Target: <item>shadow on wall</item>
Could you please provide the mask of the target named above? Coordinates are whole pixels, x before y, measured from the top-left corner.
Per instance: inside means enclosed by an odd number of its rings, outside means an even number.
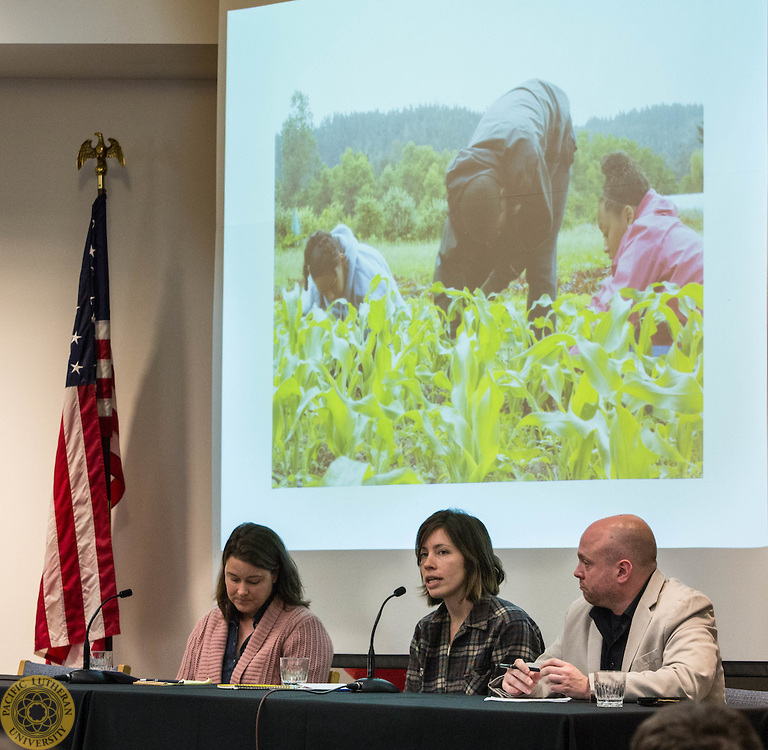
[[[133,415],[120,413],[121,420],[130,425],[130,442],[121,444],[126,483],[126,495],[115,511],[113,533],[118,587],[131,585],[135,597],[121,605],[121,636],[116,637],[114,647],[121,661],[131,662],[135,675],[146,676],[175,677],[188,633],[178,636],[174,624],[188,622],[189,583],[194,551],[188,546],[187,519],[189,460],[187,452],[189,426],[187,422],[189,411],[186,369],[189,357],[185,327],[176,323],[181,319],[184,267],[171,258],[163,275],[162,298],[155,320],[145,326],[155,337],[152,355],[138,391]],[[120,406],[120,358],[116,362],[116,388]]]

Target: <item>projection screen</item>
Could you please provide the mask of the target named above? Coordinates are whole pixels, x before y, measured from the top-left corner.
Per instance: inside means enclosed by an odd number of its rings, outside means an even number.
[[[609,1],[516,3],[500,0],[467,2],[424,0],[296,0],[227,13],[226,121],[222,354],[221,529],[223,539],[242,520],[256,520],[279,531],[290,550],[409,549],[421,520],[440,507],[461,507],[484,520],[498,548],[569,547],[591,520],[617,512],[636,512],[652,524],[661,547],[753,547],[767,544],[766,439],[766,8],[760,0],[729,6],[715,2],[650,0],[630,15]],[[673,104],[702,106],[704,191],[702,195],[705,272],[704,295],[705,322],[703,471],[697,478],[450,482],[374,486],[284,487],[273,482],[273,395],[280,382],[273,363],[275,310],[281,295],[275,288],[275,197],[276,139],[291,111],[291,97],[297,90],[307,97],[314,126],[353,113],[407,111],[430,105],[464,108],[479,115],[501,94],[533,77],[553,82],[568,94],[574,127],[581,130],[591,118],[615,118],[624,113]]]

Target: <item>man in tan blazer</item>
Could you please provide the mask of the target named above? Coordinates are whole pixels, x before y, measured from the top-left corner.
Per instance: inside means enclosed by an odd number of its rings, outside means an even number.
[[[600,520],[589,526],[581,537],[575,574],[584,597],[571,604],[566,616],[563,634],[535,661],[541,671],[533,673],[521,659],[492,685],[509,695],[540,695],[552,691],[577,699],[589,700],[594,692],[594,672],[604,668],[627,672],[625,700],[634,701],[643,696],[675,697],[701,701],[724,703],[724,678],[712,602],[704,595],[686,586],[678,580],[666,578],[656,565],[656,542],[650,527],[636,515],[619,515]]]

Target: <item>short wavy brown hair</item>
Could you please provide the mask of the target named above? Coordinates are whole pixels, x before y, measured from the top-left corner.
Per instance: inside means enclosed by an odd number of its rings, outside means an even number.
[[[331,234],[323,231],[316,231],[309,237],[305,247],[303,271],[304,290],[308,289],[308,282],[310,275],[315,279],[326,274],[335,272],[336,267],[341,263],[346,277],[349,267],[349,260],[339,239]]]
[[[420,560],[420,551],[431,534],[438,529],[443,529],[464,558],[467,585],[466,598],[473,603],[488,595],[498,595],[500,584],[506,579],[501,560],[494,554],[490,536],[484,524],[477,518],[459,509],[445,509],[434,513],[422,523],[417,533],[415,549],[418,564]],[[441,600],[432,598],[423,585],[421,591],[426,597],[430,606],[440,603]]]

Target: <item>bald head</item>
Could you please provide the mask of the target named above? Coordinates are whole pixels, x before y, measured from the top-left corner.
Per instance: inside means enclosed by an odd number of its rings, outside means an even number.
[[[628,514],[622,514],[601,519],[593,523],[585,531],[581,539],[587,538],[599,547],[606,561],[612,564],[627,558],[641,573],[651,573],[656,567],[656,559],[657,549],[654,535],[647,523],[637,516]]]
[[[621,614],[643,588],[656,567],[656,542],[650,527],[641,519],[633,515],[619,515],[599,520],[590,525],[582,535],[577,553],[579,561],[573,575],[580,581],[580,588],[585,599],[593,605],[609,608],[616,614]]]

